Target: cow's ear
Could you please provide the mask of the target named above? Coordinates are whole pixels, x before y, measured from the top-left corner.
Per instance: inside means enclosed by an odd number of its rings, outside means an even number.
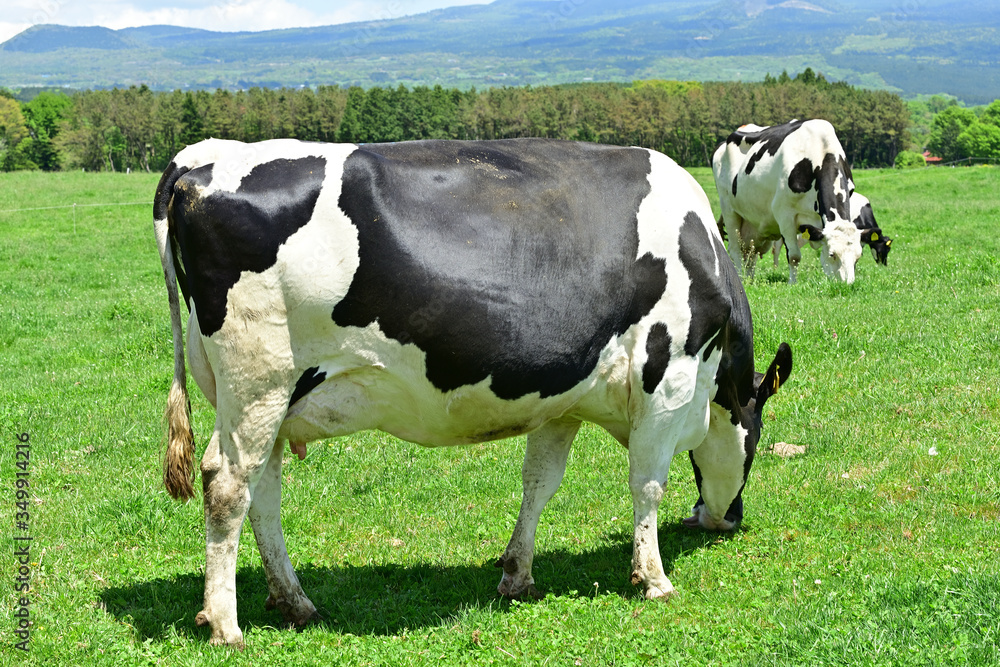
[[[880,238],[877,232],[873,229],[866,229],[861,231],[861,243],[869,245]]]
[[[822,241],[824,239],[824,235],[822,231],[815,227],[807,225],[802,225],[798,228],[800,233],[805,232],[807,235],[810,242]]]
[[[792,371],[792,352],[790,346],[783,342],[779,346],[775,357],[757,387],[755,409],[758,414],[762,414],[763,407],[768,398],[776,393],[781,385],[786,381]]]

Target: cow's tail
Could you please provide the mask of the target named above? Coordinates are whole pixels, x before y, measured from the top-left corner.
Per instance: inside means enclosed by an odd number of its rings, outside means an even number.
[[[168,493],[175,499],[187,500],[194,496],[193,482],[195,474],[194,457],[194,441],[190,418],[190,405],[187,391],[182,322],[174,253],[170,237],[169,222],[169,205],[177,179],[187,171],[171,163],[163,175],[157,188],[154,204],[154,227],[169,299],[174,355],[174,376],[169,393],[165,414],[167,425],[167,444],[163,470],[164,484]]]

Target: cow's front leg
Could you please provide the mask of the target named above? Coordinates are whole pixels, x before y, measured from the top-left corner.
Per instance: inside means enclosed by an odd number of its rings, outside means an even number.
[[[284,450],[284,440],[277,439],[262,475],[255,488],[248,515],[252,526],[268,582],[269,594],[265,604],[268,609],[278,608],[286,622],[298,626],[320,619],[315,607],[304,593],[288,556],[280,519],[282,457]]]
[[[797,281],[797,272],[798,266],[801,260],[801,248],[799,242],[799,225],[796,223],[803,218],[795,213],[783,212],[775,216],[782,239],[786,249],[786,256],[789,267],[789,284],[795,284]]]
[[[789,284],[797,284],[797,271],[801,258],[801,253],[797,252],[794,254],[790,251],[786,254],[788,255],[789,273]]]
[[[498,560],[496,565],[503,568],[503,575],[497,591],[507,598],[541,597],[534,585],[534,581],[531,572],[536,531],[540,515],[546,503],[553,497],[563,478],[569,451],[574,437],[580,426],[580,422],[575,420],[551,421],[528,435],[524,462],[522,470],[523,496],[518,518],[510,541],[502,557]]]
[[[642,585],[646,599],[668,598],[675,593],[674,587],[664,572],[658,542],[658,527],[657,512],[662,499],[675,443],[657,441],[647,437],[637,437],[633,433],[629,447],[629,484],[633,502],[634,518],[634,537],[631,581],[633,585]]]

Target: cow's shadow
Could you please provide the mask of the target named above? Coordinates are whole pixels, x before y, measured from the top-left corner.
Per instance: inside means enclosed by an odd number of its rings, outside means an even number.
[[[344,566],[322,567],[302,564],[296,569],[302,586],[323,617],[320,625],[335,633],[394,635],[408,629],[436,626],[471,609],[492,609],[505,614],[512,604],[499,597],[495,589],[502,573],[490,563],[464,566],[423,564],[412,565]],[[203,574],[198,572],[106,589],[99,594],[105,610],[119,620],[133,626],[141,639],[163,640],[174,634],[208,640],[209,629],[196,627],[195,616],[200,611],[204,584]],[[642,590],[628,583],[633,539],[630,531],[608,536],[605,546],[586,552],[544,551],[536,553],[532,572],[542,593],[562,596],[610,594],[640,601]],[[241,628],[285,626],[278,611],[263,608],[268,588],[263,568],[259,566],[241,568],[237,574],[238,617]],[[685,554],[711,546],[731,535],[688,529],[678,524],[661,526],[659,537],[665,571],[670,575],[675,561]]]

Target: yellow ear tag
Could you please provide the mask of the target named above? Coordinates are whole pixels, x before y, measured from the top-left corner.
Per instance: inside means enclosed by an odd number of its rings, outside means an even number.
[[[870,236],[871,241],[878,241],[879,239],[879,235],[876,233],[872,233],[871,238]]]
[[[777,393],[779,389],[780,385],[779,377],[777,373],[775,373],[773,381],[772,391],[772,395]]]
[[[887,246],[891,246],[892,240],[890,239],[891,240],[887,240],[886,243]]]

